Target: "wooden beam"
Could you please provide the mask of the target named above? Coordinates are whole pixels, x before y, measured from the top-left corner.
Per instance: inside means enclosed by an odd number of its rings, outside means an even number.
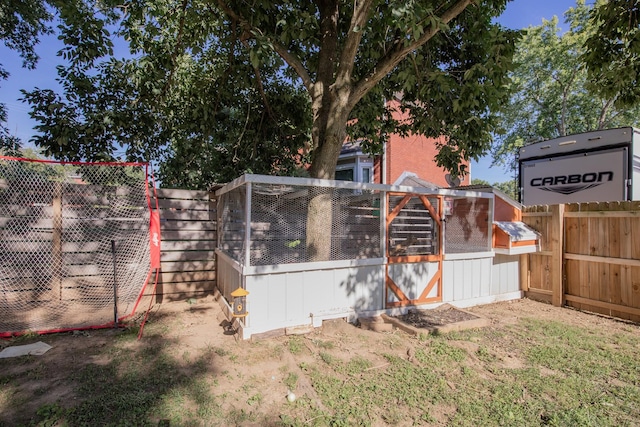
[[[519,272],[520,290],[525,292],[529,290],[530,281],[529,262],[529,254],[520,254]]]
[[[636,218],[640,217],[640,211],[611,211],[608,210],[604,211],[589,211],[569,212],[565,213],[565,217],[570,218],[628,218],[626,217]]]
[[[420,194],[419,198],[422,202],[425,207],[429,212],[432,218],[437,224],[440,228],[441,223],[440,219],[435,210],[426,196]]]
[[[531,299],[551,304],[551,295],[549,295],[542,293],[533,291],[529,291],[525,292],[525,297]]]
[[[631,307],[609,303],[607,302],[595,300],[590,299],[571,295],[566,295],[565,297],[566,301],[568,301],[586,305],[590,305],[596,307],[607,309],[614,311],[622,312],[633,315],[640,316],[640,308]]]
[[[523,212],[522,214],[523,218],[526,217],[550,217],[552,216],[552,212]]]
[[[408,263],[431,262],[436,262],[442,259],[442,255],[410,255],[406,256],[394,256],[388,257],[388,263],[391,264]]]
[[[533,293],[537,293],[551,296],[554,293],[550,290],[541,289],[535,288],[529,288],[528,291]]]
[[[392,211],[388,214],[386,222],[387,228],[387,232],[389,226],[393,220],[410,200],[412,197],[412,195],[405,195],[404,197]]]
[[[388,275],[388,271],[387,273],[386,280],[387,289],[390,289],[394,294],[397,298],[401,300],[400,302],[407,302],[410,300],[395,283]],[[386,305],[390,304],[388,301]]]
[[[421,301],[425,300],[437,282],[438,283],[441,279],[441,269],[439,269],[429,282],[423,291],[418,299],[420,301]],[[436,297],[441,297],[441,293],[438,293]]]
[[[388,308],[402,307],[419,305],[431,303],[439,302],[443,301],[441,297],[430,297],[432,298],[427,298],[423,300],[413,299],[415,300],[407,300],[392,302],[388,302],[387,305]]]
[[[596,256],[577,254],[565,253],[565,259],[581,261],[589,262],[602,263],[616,265],[636,267],[640,267],[640,260],[634,259],[630,259],[610,257],[606,257]]]

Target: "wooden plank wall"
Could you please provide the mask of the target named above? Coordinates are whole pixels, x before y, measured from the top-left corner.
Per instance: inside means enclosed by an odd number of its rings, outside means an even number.
[[[215,246],[216,242],[216,202],[214,194],[204,191],[198,191],[174,189],[158,189],[157,193],[161,224],[161,269],[155,294],[157,302],[192,298],[213,294],[216,282]],[[151,294],[151,285],[146,290],[146,295]]]
[[[551,240],[550,231],[550,222],[552,213],[548,205],[540,206],[523,207],[522,214],[522,221],[540,233],[541,249],[539,252],[522,255],[522,261],[524,265],[528,267],[526,275],[522,273],[521,278],[524,282],[521,288],[525,293],[525,296],[542,301],[551,302],[552,286],[550,274],[552,253],[550,245]]]
[[[566,233],[564,258],[565,264],[564,279],[566,304],[581,309],[613,316],[634,321],[640,321],[640,202],[605,202],[603,203],[587,203],[566,205],[564,219],[567,230],[571,227],[571,234]]]
[[[543,252],[528,255],[524,261],[528,268],[528,279],[523,279],[522,288],[530,297],[551,300],[558,305],[566,304],[581,310],[591,311],[638,322],[640,318],[640,202],[607,202],[560,205],[552,207],[542,206],[526,207],[523,212],[523,221],[542,233]],[[561,261],[560,272],[554,272],[553,261]],[[553,243],[562,251],[556,254]],[[562,226],[552,228],[554,221]],[[558,283],[556,290],[553,283]]]

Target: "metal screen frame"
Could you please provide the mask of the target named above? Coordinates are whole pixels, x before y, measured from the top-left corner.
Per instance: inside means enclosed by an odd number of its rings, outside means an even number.
[[[388,258],[387,251],[387,193],[399,193],[412,194],[418,197],[469,198],[488,199],[487,220],[490,224],[493,218],[494,194],[486,192],[444,189],[437,190],[421,187],[414,187],[365,183],[307,178],[281,177],[249,174],[245,174],[217,190],[220,234],[219,232],[218,251],[233,259],[243,274],[253,274],[266,273],[272,271],[298,271],[314,267],[336,265],[336,266],[370,264],[372,259],[379,259],[386,263]],[[252,265],[250,256],[251,236],[250,224],[252,220],[251,215],[251,190],[254,185],[266,185],[308,187],[315,187],[351,190],[355,192],[376,192],[380,193],[379,257],[363,259],[352,259],[321,261],[306,261],[298,263],[282,264]],[[223,246],[222,235],[224,231],[224,208],[225,195],[240,188],[244,188],[244,214],[242,222],[245,226],[242,231],[243,239],[243,255],[241,259],[228,252]],[[486,247],[482,246],[482,250],[468,251],[468,253],[484,253],[492,251],[492,227],[488,227],[486,238]],[[447,253],[446,244],[447,229],[446,224],[442,226],[441,236],[443,249],[441,254],[446,258]],[[445,207],[437,214],[446,220]],[[454,255],[460,254],[455,251]]]

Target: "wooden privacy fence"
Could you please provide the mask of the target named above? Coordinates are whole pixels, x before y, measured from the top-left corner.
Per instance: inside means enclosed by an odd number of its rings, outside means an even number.
[[[212,294],[215,288],[216,270],[215,256],[216,232],[216,200],[213,194],[206,191],[198,191],[175,189],[158,189],[157,193],[161,226],[161,269],[155,294],[156,301],[184,299]],[[148,296],[152,291],[152,286],[148,286],[145,292]],[[153,284],[154,276],[149,285]]]
[[[638,322],[640,318],[640,202],[608,202],[526,207],[523,210],[523,221],[542,234],[542,247],[540,252],[521,256],[521,288],[527,296],[548,301],[558,306],[565,304],[581,310],[591,311]]]

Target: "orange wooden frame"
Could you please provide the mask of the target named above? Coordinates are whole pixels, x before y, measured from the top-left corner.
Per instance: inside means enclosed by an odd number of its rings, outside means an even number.
[[[389,256],[389,250],[388,239],[386,246],[386,253],[388,260],[385,270],[385,302],[387,308],[409,306],[442,301],[442,273],[443,257],[442,252],[443,248],[442,223],[436,211],[427,196],[421,195],[399,193],[404,196],[397,206],[388,213],[386,223],[386,231],[388,237],[390,225],[393,221],[412,198],[416,197],[420,199],[423,205],[428,211],[438,228],[438,254],[432,255]],[[438,262],[438,269],[434,275],[426,285],[417,299],[410,299],[394,281],[389,275],[389,264],[412,263],[418,263],[421,262]],[[443,206],[443,198],[438,195],[438,212],[442,212]],[[427,297],[432,291],[437,284],[437,295],[434,297]],[[400,301],[389,301],[390,291]],[[389,195],[398,195],[387,193],[387,206],[389,206]]]

